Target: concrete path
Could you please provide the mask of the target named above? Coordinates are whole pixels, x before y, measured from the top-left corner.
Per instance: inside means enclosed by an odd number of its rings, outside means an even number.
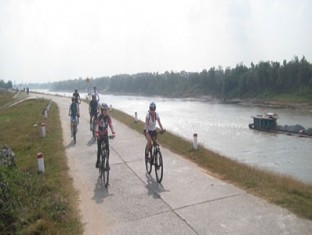
[[[105,189],[98,180],[98,171],[95,167],[96,155],[96,146],[89,129],[89,116],[87,104],[80,104],[81,114],[78,130],[76,146],[70,136],[68,110],[71,102],[69,98],[55,97],[44,95],[58,104],[63,130],[64,143],[70,171],[75,188],[79,191],[80,209],[83,222],[85,226],[85,234],[238,234],[312,234],[312,221],[301,219],[288,211],[249,194],[242,190],[209,175],[192,163],[166,149],[162,148],[164,163],[164,178],[161,186],[156,182],[154,170],[150,176],[146,174],[143,156],[145,141],[144,136],[130,129],[120,122],[113,120],[116,133],[116,139],[110,141],[111,147],[110,163],[111,167],[109,188]]]

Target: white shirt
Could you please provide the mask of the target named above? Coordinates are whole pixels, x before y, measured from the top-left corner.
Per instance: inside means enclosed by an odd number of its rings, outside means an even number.
[[[155,131],[156,129],[156,123],[159,119],[159,117],[157,113],[155,111],[156,117],[154,121],[152,117],[153,115],[149,113],[151,112],[148,112],[146,116],[146,119],[148,119],[148,124],[147,122],[148,126],[144,128],[146,129],[145,130],[151,131]]]

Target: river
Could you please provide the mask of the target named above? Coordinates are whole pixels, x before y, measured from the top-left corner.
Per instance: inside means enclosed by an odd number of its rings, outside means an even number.
[[[144,121],[150,102],[154,101],[157,107],[156,111],[159,115],[164,128],[173,133],[188,139],[192,141],[194,132],[198,135],[197,139],[198,143],[205,147],[232,159],[282,174],[291,176],[306,183],[312,184],[312,138],[304,138],[279,134],[267,133],[249,129],[248,124],[252,122],[251,116],[268,112],[276,112],[279,116],[278,125],[292,125],[299,124],[306,128],[312,127],[312,111],[305,110],[274,108],[265,108],[235,104],[226,104],[198,99],[182,98],[171,98],[116,95],[100,95],[101,102],[105,102],[113,107],[133,116],[137,111],[138,119]],[[47,92],[53,94],[58,94],[70,96],[73,93],[55,92]],[[85,97],[86,93],[81,93],[81,97]]]

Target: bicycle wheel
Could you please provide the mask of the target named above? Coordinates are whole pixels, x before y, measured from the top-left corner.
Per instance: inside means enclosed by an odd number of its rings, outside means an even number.
[[[158,150],[155,155],[154,158],[155,156],[155,169],[156,177],[158,182],[161,183],[161,182],[163,178],[163,162],[162,155],[160,151],[161,150]]]
[[[103,177],[103,181],[106,188],[109,184],[109,170],[110,172],[109,165],[109,157],[107,156],[107,152],[106,155],[104,156],[104,160],[103,167],[104,165]]]
[[[73,138],[75,145],[76,143],[76,137],[77,129],[75,128],[77,128],[75,124],[73,127]]]
[[[146,154],[146,150],[144,153],[145,157],[145,161],[146,171],[149,175],[150,174],[152,170],[152,164],[151,160],[152,156],[152,152],[151,149],[148,155],[148,157],[146,157],[145,152]]]
[[[103,183],[106,183],[104,182],[105,180],[104,175],[105,169],[104,165],[105,151],[104,143],[102,143],[101,146],[100,159],[99,174],[99,179],[102,180]]]
[[[103,181],[104,181],[103,175],[104,177],[104,164],[103,166],[102,161],[101,159],[99,170],[99,179]]]
[[[96,136],[96,124],[95,117],[93,117],[92,128],[92,130],[93,138],[97,137]]]

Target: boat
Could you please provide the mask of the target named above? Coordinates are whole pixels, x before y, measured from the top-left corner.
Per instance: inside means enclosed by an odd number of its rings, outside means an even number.
[[[277,119],[279,118],[278,114],[274,113],[266,113],[262,115],[260,115],[252,116],[253,120],[253,123],[250,123],[249,126],[250,129],[275,133],[280,133],[289,135],[293,135],[301,137],[311,137],[312,139],[312,128],[307,129],[300,125],[299,124],[291,126],[287,125],[281,126],[277,124]]]

